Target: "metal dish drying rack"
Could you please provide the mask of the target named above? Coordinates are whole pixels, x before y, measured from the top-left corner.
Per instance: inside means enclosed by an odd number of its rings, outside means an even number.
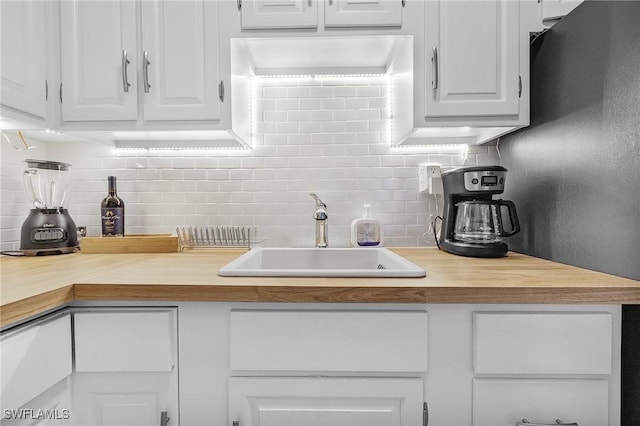
[[[179,250],[182,251],[186,248],[192,249],[195,248],[235,248],[246,247],[249,251],[252,243],[257,243],[257,228],[245,226],[193,226],[189,227],[177,227],[176,229],[179,245]]]

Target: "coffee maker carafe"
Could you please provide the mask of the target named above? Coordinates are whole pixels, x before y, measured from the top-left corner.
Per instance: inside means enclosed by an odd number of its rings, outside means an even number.
[[[50,161],[26,159],[27,167],[23,174],[23,181],[26,192],[34,206],[22,226],[21,233],[21,251],[28,256],[71,253],[78,247],[77,228],[67,209],[62,208],[67,196],[70,183],[70,165],[65,163]]]
[[[499,166],[477,166],[473,167],[463,167],[443,172],[442,177],[444,196],[444,205],[442,229],[438,243],[439,248],[448,252],[460,255],[474,257],[500,257],[506,255],[509,247],[501,239],[518,233],[520,228],[515,206],[511,201],[498,199],[494,200],[492,196],[503,193],[507,169]]]

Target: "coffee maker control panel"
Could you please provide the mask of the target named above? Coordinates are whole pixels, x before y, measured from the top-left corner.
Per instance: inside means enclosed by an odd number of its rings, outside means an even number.
[[[504,189],[504,184],[506,172],[502,171],[494,171],[485,170],[481,171],[470,171],[464,173],[464,183],[466,191],[474,191],[479,192],[483,191],[502,192]]]

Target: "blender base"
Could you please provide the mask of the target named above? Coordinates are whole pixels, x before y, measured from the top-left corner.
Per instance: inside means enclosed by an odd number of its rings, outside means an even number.
[[[78,241],[77,228],[67,209],[31,209],[29,215],[22,226],[21,233],[21,243],[20,250],[27,256],[66,254],[75,251],[79,245]]]

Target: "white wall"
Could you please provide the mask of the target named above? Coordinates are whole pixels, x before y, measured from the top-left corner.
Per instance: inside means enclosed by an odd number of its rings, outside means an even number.
[[[251,152],[218,154],[190,153],[146,153],[135,156],[122,156],[106,146],[88,143],[36,143],[37,149],[19,152],[2,142],[2,215],[1,230],[2,250],[18,249],[19,229],[30,207],[22,188],[23,158],[49,159],[72,163],[73,182],[67,206],[77,225],[88,226],[89,235],[100,235],[99,204],[107,192],[107,175],[117,175],[119,195],[126,201],[126,233],[175,233],[176,225],[255,225],[266,239],[265,245],[312,246],[314,238],[313,201],[308,194],[315,191],[328,206],[330,246],[348,246],[350,220],[361,216],[363,203],[371,202],[373,214],[384,222],[386,246],[414,246],[433,245],[432,238],[426,238],[428,214],[436,209],[433,197],[418,193],[417,164],[424,162],[440,163],[443,167],[500,163],[494,146],[470,147],[466,157],[443,146],[440,150],[432,153],[400,152],[392,149],[388,141],[388,91],[383,79],[342,78],[317,81],[309,79],[273,79],[257,81],[254,92],[254,148]]]

